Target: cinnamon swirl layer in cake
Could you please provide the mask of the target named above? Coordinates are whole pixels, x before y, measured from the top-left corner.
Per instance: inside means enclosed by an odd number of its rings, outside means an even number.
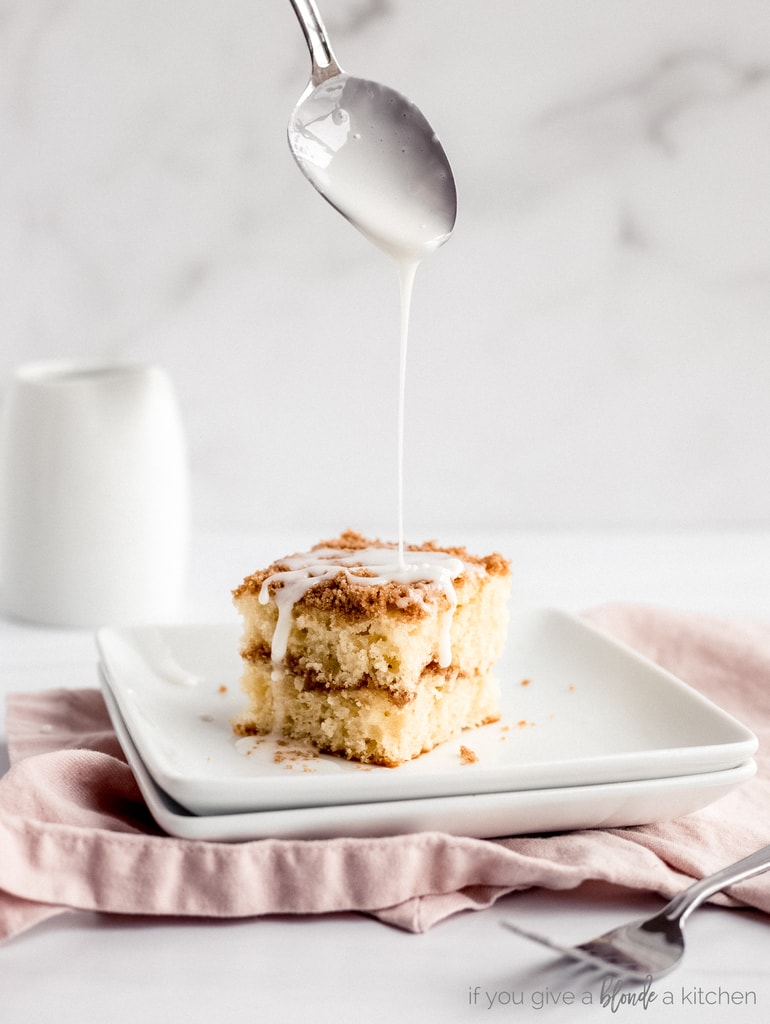
[[[399,548],[349,531],[304,553],[287,557],[247,577],[233,594],[244,624],[241,652],[244,664],[242,684],[249,703],[232,727],[240,735],[275,732],[290,738],[309,740],[321,750],[363,762],[392,766],[408,761],[468,728],[499,719],[499,687],[491,671],[504,645],[511,578],[508,562],[497,554],[477,558],[461,548],[443,548],[433,543]]]

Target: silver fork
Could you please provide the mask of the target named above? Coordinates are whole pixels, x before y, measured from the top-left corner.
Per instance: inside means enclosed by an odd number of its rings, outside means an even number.
[[[766,846],[694,884],[674,897],[660,912],[650,918],[623,925],[577,946],[563,946],[545,937],[528,931],[509,921],[501,922],[504,926],[519,934],[542,944],[572,959],[584,962],[629,981],[645,981],[658,978],[668,973],[678,965],[684,954],[684,923],[691,912],[711,895],[729,886],[770,869],[770,846]]]

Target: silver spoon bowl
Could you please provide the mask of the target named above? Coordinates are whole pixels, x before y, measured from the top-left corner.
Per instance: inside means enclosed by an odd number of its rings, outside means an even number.
[[[288,141],[298,166],[322,196],[380,249],[399,259],[418,261],[445,242],[453,231],[457,210],[456,188],[451,168],[439,139],[422,113],[406,98],[388,87],[344,73],[333,55],[323,23],[313,0],[291,0],[311,54],[311,78],[289,120]]]

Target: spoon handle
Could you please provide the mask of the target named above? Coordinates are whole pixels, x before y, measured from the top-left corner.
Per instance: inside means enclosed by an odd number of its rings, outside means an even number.
[[[314,0],[290,0],[293,8],[302,28],[310,54],[312,63],[312,71],[311,80],[315,86],[328,79],[341,73],[341,69],[336,61],[329,42],[326,30]]]

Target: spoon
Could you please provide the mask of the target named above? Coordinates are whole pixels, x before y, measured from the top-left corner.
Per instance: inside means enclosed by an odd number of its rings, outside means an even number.
[[[310,81],[291,115],[288,127],[289,146],[301,170],[323,197],[374,244],[400,262],[416,263],[450,238],[456,219],[457,199],[454,179],[445,151],[423,114],[406,98],[388,87],[346,74],[336,61],[314,0],[291,0],[309,48],[312,65]]]

